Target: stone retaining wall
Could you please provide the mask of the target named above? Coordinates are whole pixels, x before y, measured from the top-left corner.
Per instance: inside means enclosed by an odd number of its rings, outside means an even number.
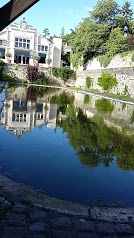
[[[16,81],[18,82],[27,81],[27,65],[13,64],[6,64],[4,67],[4,72],[5,74],[12,73],[12,71],[15,75]],[[41,72],[45,73],[46,76],[50,79],[50,83],[58,85],[64,86],[64,85],[63,81],[59,79],[52,76],[51,75],[48,68],[43,67],[39,67],[39,72]]]
[[[102,72],[105,72],[116,76],[118,83],[117,87],[114,87],[111,91],[112,93],[117,94],[129,94],[130,96],[130,97],[134,98],[134,69],[131,67],[126,67],[122,68],[115,68],[103,69],[93,70],[83,71],[77,72],[76,88],[77,87],[85,87],[86,85],[86,77],[89,76],[92,78],[92,84],[91,88],[94,89],[99,90],[99,92],[103,92],[103,90],[98,84],[98,78],[101,76]]]

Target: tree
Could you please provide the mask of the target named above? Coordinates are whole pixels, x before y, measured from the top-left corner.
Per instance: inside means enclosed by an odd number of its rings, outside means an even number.
[[[65,34],[65,29],[66,28],[62,27],[60,36],[63,38]]]
[[[110,36],[107,42],[106,43],[106,47],[107,53],[109,56],[113,56],[118,53],[120,53],[126,51],[127,47],[127,39],[124,35],[124,34],[119,27],[114,29],[113,29],[110,34]]]
[[[130,3],[126,1],[122,7],[120,11],[120,12],[122,16],[123,22],[124,32],[129,33],[133,32],[131,30],[131,22],[133,18],[133,10],[131,9],[131,5]]]
[[[119,5],[113,0],[99,0],[97,3],[97,4],[94,9],[95,10],[90,11],[90,16],[93,21],[98,24],[108,24],[112,29],[115,25],[115,18],[119,13]]]
[[[76,53],[77,51],[84,59],[84,61],[86,61],[99,54],[103,52],[103,46],[107,40],[109,36],[109,29],[108,25],[102,24],[96,24],[88,18],[87,18],[83,20],[83,21],[77,28],[74,35],[73,41],[71,41],[72,50]]]
[[[47,38],[50,34],[48,27],[47,29],[46,27],[43,31],[43,37]]]

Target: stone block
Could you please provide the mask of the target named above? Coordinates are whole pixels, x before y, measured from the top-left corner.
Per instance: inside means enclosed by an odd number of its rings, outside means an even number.
[[[88,221],[87,221],[84,219],[79,219],[77,220],[76,220],[75,224],[75,228],[80,231],[94,231],[94,226],[92,222]]]
[[[70,226],[71,226],[72,222],[70,218],[66,217],[56,217],[58,218],[54,218],[50,219],[50,224],[51,226],[56,228],[57,226],[57,228],[60,227],[66,228]]]
[[[126,224],[119,224],[115,226],[115,229],[117,233],[124,234],[134,234],[134,233],[131,226]]]
[[[36,222],[38,223],[34,223],[29,226],[29,231],[31,232],[35,232],[33,233],[38,232],[36,233],[41,232],[48,232],[50,228],[51,227],[47,224],[43,222]]]
[[[99,234],[114,234],[115,232],[114,225],[105,223],[98,223],[97,225],[96,223],[96,228]]]
[[[30,214],[30,218],[32,222],[39,221],[44,221],[44,220],[46,217],[46,212],[40,211],[35,211],[31,213]]]

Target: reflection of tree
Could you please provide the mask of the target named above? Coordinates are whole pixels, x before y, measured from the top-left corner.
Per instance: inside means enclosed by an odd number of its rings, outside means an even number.
[[[30,86],[27,88],[26,95],[26,100],[29,101],[36,102],[38,96],[39,98],[40,96],[40,98],[44,96],[46,94],[47,90],[47,88],[43,87],[36,87]]]
[[[96,101],[95,105],[99,113],[105,114],[106,113],[112,113],[113,109],[114,111],[114,106],[111,102],[106,99],[100,99]]]
[[[73,95],[72,97],[68,96],[64,91],[62,94],[53,96],[50,98],[50,103],[55,104],[62,105],[64,105],[67,104],[65,105],[73,103],[74,99]]]
[[[58,122],[59,126],[63,128],[63,131],[67,132],[67,134],[70,144],[75,148],[76,152],[80,159],[81,163],[88,165],[90,167],[95,167],[102,163],[106,167],[108,167],[114,158],[117,158],[117,164],[121,169],[127,170],[134,169],[134,137],[123,134],[118,133],[115,128],[108,128],[103,121],[103,119],[96,117],[89,119],[83,114],[82,110],[78,109],[76,114],[76,108],[71,105],[70,104],[70,108],[66,107],[66,112],[67,117],[66,121]]]

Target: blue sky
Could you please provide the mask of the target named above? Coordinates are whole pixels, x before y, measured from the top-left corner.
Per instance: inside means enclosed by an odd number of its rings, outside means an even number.
[[[40,0],[37,4],[30,9],[19,18],[15,21],[19,23],[23,16],[24,17],[25,17],[28,24],[33,25],[41,34],[44,28],[48,28],[52,36],[55,32],[56,35],[60,35],[61,31],[61,28],[64,27],[65,29],[65,33],[69,33],[70,29],[74,29],[79,23],[82,19],[88,16],[88,10],[93,8],[96,4],[98,0],[92,0],[94,1],[88,0]],[[0,0],[0,7],[9,1],[7,0]],[[134,10],[134,0],[128,0],[131,4],[131,5]],[[117,3],[121,5],[124,3],[124,0],[117,0]]]

